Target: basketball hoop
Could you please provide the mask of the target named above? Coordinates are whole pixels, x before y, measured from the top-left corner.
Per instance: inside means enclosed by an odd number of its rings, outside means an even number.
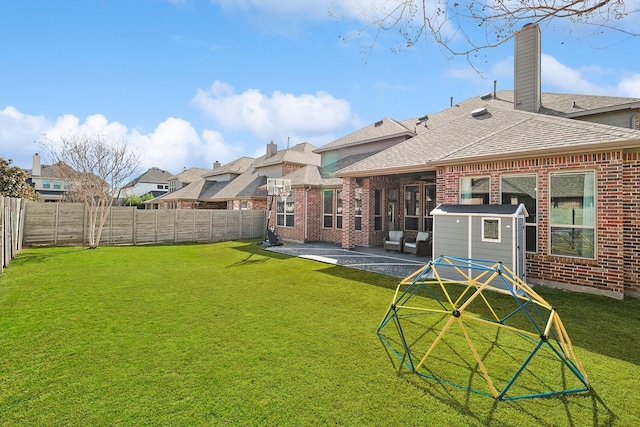
[[[267,194],[271,196],[277,197],[284,203],[286,203],[288,197],[291,193],[291,180],[283,178],[267,178]]]
[[[288,195],[289,197],[289,192],[283,191],[278,191],[277,195],[280,199],[282,203],[286,203],[287,201]]]

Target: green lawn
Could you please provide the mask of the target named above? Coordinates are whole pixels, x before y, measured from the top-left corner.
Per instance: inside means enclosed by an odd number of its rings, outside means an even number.
[[[267,252],[253,242],[228,242],[215,244],[171,246],[25,249],[0,278],[0,425],[300,425],[569,426],[640,425],[640,300],[621,301],[542,288],[535,288],[546,300],[557,307],[592,386],[591,392],[577,395],[501,402],[417,376],[399,367],[375,333],[392,298],[399,279]]]

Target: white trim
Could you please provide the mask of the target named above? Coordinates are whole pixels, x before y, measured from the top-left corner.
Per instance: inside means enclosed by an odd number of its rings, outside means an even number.
[[[481,241],[484,242],[497,243],[501,243],[501,218],[497,217],[481,217]],[[485,221],[497,221],[497,238],[492,238],[486,237],[485,230]]]

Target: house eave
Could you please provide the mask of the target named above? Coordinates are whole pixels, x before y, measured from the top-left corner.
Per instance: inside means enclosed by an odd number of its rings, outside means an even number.
[[[559,155],[595,153],[615,151],[640,150],[640,139],[612,143],[610,142],[578,146],[533,150],[500,154],[496,154],[441,160],[429,163],[432,168],[489,162],[498,161],[527,159]]]
[[[317,154],[325,152],[334,151],[346,148],[354,147],[375,142],[379,142],[405,136],[413,137],[417,135],[413,132],[407,130],[407,131],[389,135],[385,135],[381,137],[366,139],[368,140],[360,140],[345,144],[326,148],[321,147],[312,151]]]
[[[379,169],[363,171],[347,172],[341,173],[339,172],[334,175],[340,178],[348,178],[367,177],[376,176],[397,175],[430,171],[436,170],[432,163],[425,163],[427,164],[409,166]]]
[[[584,116],[588,116],[596,114],[600,114],[619,111],[638,109],[640,109],[640,102],[627,103],[627,104],[604,107],[587,110],[584,110],[576,112],[564,113],[559,116],[567,118],[575,118]]]

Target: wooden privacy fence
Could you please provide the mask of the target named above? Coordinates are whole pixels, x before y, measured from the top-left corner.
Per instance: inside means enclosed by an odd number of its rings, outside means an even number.
[[[26,200],[0,196],[0,247],[1,251],[0,260],[0,273],[10,262],[16,255],[22,246],[22,238],[24,227],[24,208]]]
[[[266,226],[266,210],[218,210],[196,209],[154,210],[140,210],[133,207],[111,207],[102,232],[100,245],[180,243],[189,242],[213,242],[264,237]],[[80,203],[43,203],[27,202],[25,208],[24,245],[68,245],[88,243],[87,233],[88,223],[85,205]]]

